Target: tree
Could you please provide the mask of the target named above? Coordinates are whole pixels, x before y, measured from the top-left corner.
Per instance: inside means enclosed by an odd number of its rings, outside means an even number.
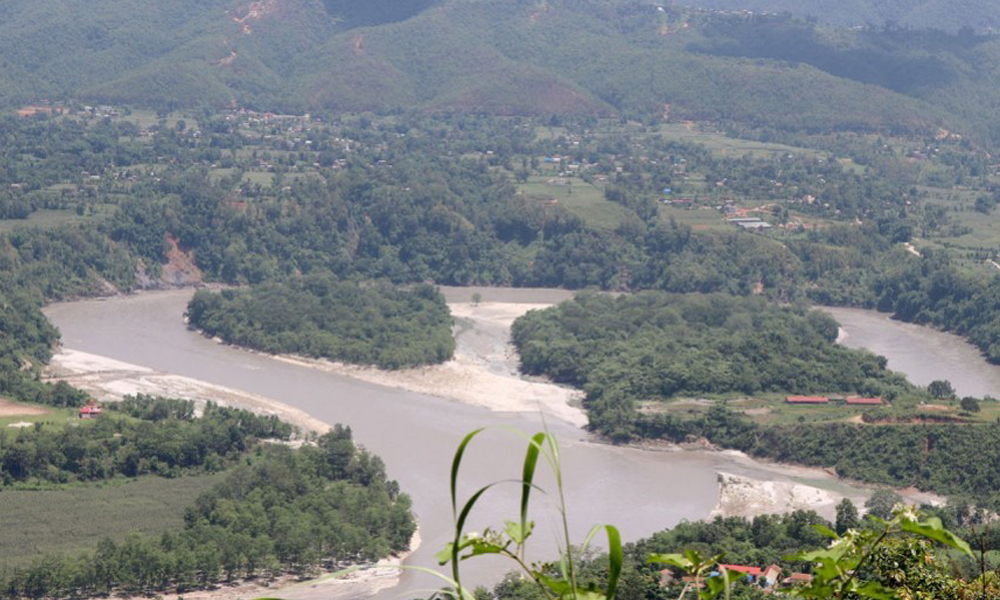
[[[928,386],[928,391],[933,397],[941,399],[950,398],[954,396],[955,392],[950,382],[946,380],[934,380]]]
[[[865,503],[865,507],[868,515],[873,516],[888,520],[892,517],[894,507],[903,502],[903,498],[896,492],[890,489],[880,489],[875,491],[869,499]]]
[[[856,505],[848,498],[844,498],[836,507],[836,521],[835,528],[837,533],[842,535],[850,529],[856,528],[860,526],[859,514]]]
[[[980,406],[979,401],[975,398],[970,396],[966,396],[961,399],[960,405],[962,410],[967,412],[976,413],[980,411]]]

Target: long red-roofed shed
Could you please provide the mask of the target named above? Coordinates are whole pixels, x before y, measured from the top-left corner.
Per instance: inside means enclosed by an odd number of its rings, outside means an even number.
[[[884,403],[881,397],[868,398],[858,397],[850,397],[845,400],[848,405],[880,405]]]
[[[762,568],[740,565],[736,565],[720,564],[719,567],[731,571],[739,572],[756,577],[760,576],[762,572]]]

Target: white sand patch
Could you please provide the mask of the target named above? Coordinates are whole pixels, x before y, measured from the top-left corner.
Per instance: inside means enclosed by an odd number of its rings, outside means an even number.
[[[46,379],[50,381],[63,380],[104,402],[120,401],[124,396],[140,394],[192,400],[196,402],[200,410],[208,400],[222,405],[240,408],[263,414],[275,415],[305,431],[326,432],[330,426],[298,409],[273,400],[245,392],[181,376],[157,372],[151,369],[87,353],[63,349],[55,355],[46,370]]]
[[[797,510],[814,510],[821,513],[829,513],[844,496],[830,491],[789,481],[761,481],[737,475],[719,472],[718,477],[720,485],[720,500],[710,516],[737,517],[751,518],[758,515],[791,512]]]
[[[110,358],[69,349],[61,349],[52,360],[53,368],[65,370],[66,374],[78,375],[126,371],[133,373],[153,373],[153,369],[127,363]]]

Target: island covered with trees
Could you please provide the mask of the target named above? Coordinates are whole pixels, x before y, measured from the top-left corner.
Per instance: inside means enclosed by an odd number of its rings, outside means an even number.
[[[601,413],[621,411],[623,405],[688,396],[752,395],[762,393],[797,394],[832,394],[878,396],[891,400],[917,391],[902,375],[887,370],[885,358],[835,344],[839,326],[830,315],[800,306],[779,306],[759,297],[645,292],[617,297],[584,293],[551,309],[531,312],[513,323],[512,339],[520,354],[522,369],[529,374],[542,375],[586,390],[585,403],[599,423]]]
[[[294,354],[390,369],[395,369],[440,363],[451,358],[455,350],[450,312],[440,292],[432,286],[420,284],[406,290],[387,283],[360,283],[341,281],[328,275],[292,278],[286,281],[259,284],[246,289],[230,289],[217,292],[202,290],[196,293],[188,305],[187,316],[191,325],[208,335],[219,337],[226,342],[276,354]]]

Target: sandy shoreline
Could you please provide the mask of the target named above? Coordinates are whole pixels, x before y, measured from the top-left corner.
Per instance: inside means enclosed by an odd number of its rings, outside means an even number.
[[[483,302],[478,304],[466,303],[448,303],[455,321],[456,353],[453,359],[438,365],[391,371],[293,355],[267,355],[277,360],[321,370],[383,386],[457,401],[501,412],[543,412],[579,427],[587,425],[587,417],[580,405],[582,392],[545,381],[525,379],[518,371],[518,357],[509,340],[509,329],[514,320],[531,310],[547,308],[549,304]]]

